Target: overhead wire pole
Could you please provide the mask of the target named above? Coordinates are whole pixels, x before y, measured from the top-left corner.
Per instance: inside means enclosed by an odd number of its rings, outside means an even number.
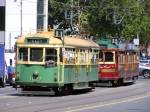
[[[73,26],[73,0],[71,0],[71,9],[70,22],[72,28]]]
[[[20,36],[22,36],[22,0],[20,2],[20,15],[21,13],[20,18]]]
[[[76,15],[76,13],[75,15],[73,11],[74,9],[75,7],[77,10],[78,21],[77,19],[78,26],[77,26],[80,31],[80,11],[79,0],[78,0],[77,5],[78,6],[74,6],[74,0],[71,0],[71,5],[70,18],[70,24],[73,29],[74,24],[73,26],[73,19]]]
[[[80,32],[80,7],[79,0],[78,1],[78,26]]]

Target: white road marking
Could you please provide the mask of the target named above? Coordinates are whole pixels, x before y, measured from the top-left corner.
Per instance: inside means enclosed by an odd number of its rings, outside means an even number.
[[[33,102],[29,101],[28,104],[31,104]]]
[[[145,98],[150,97],[150,92],[147,93],[142,95],[134,96],[126,98],[119,99],[109,102],[97,102],[96,104],[82,105],[81,105],[77,107],[67,108],[68,109],[64,112],[76,112],[86,110],[90,110],[91,109],[103,107],[117,104],[125,103],[133,101],[140,100]]]
[[[16,98],[17,96],[4,95],[1,94],[0,97],[0,99],[5,99],[12,98]]]
[[[10,106],[10,104],[6,104],[6,106]]]

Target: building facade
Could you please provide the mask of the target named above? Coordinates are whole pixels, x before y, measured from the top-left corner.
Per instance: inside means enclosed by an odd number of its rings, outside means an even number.
[[[41,30],[47,30],[48,18],[48,0],[0,0],[0,23],[2,26],[0,25],[0,43],[3,43],[5,46],[5,52],[6,62],[8,66],[11,59],[12,60],[14,65],[15,60],[14,62],[15,57],[14,52],[14,48],[17,37],[18,38],[22,35],[29,34],[27,33],[32,33],[36,32],[40,29]]]
[[[5,0],[0,0],[0,44],[4,44],[5,42]]]

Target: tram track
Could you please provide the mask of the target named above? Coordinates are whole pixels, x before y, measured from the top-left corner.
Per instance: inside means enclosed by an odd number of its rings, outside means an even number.
[[[137,92],[139,96],[140,95],[144,94],[149,91],[147,91],[143,89],[143,85],[134,86],[130,85],[133,87],[125,87],[113,88],[103,89],[102,92],[99,88],[98,91],[86,94],[79,94],[83,97],[78,97],[80,96],[76,95],[72,97],[68,96],[58,97],[50,97],[51,99],[45,102],[45,101],[41,103],[35,103],[33,102],[37,100],[32,99],[37,97],[28,97],[31,98],[29,101],[34,100],[32,103],[28,104],[18,105],[13,107],[9,107],[3,110],[4,111],[9,111],[7,112],[14,110],[18,111],[24,108],[30,108],[35,109],[34,112],[41,112],[49,110],[53,110],[60,109],[65,107],[66,108],[71,107],[72,105],[76,106],[85,104],[86,105],[95,104],[101,102],[109,102],[111,100],[119,99],[124,98],[128,98],[130,96],[134,96]],[[116,95],[125,93],[127,90],[130,91],[132,90],[133,91],[132,94],[128,95],[121,96],[117,98],[118,97],[115,97],[111,98],[111,97]],[[23,97],[24,101],[25,101],[26,97]],[[108,98],[103,98],[106,96],[108,96]],[[53,106],[52,106],[53,104],[58,104]],[[45,97],[42,97],[42,99],[44,98],[45,100]],[[111,93],[109,92],[110,90],[111,92]],[[22,97],[21,95],[20,97]],[[43,107],[44,105],[44,109]],[[145,88],[145,85],[144,86]],[[81,103],[78,103],[79,102]]]
[[[108,102],[108,104],[110,104],[115,101],[117,102],[118,101],[125,100],[126,99],[139,97],[137,96],[141,97],[139,96],[145,96],[145,92],[141,92],[143,93],[139,93],[138,95],[127,96],[121,97],[116,99],[116,98],[110,100],[110,99],[105,100],[97,99],[97,97],[93,100],[95,101],[91,101],[91,100],[88,96],[88,101],[89,101],[91,102],[83,101],[85,102],[78,104],[77,102],[77,106],[71,106],[75,104],[72,104],[68,103],[71,105],[65,104],[68,105],[64,107],[64,104],[61,108],[63,107],[65,111],[66,108],[69,109],[66,111],[70,112],[68,110],[70,110],[74,109],[77,110],[75,109],[79,110],[76,108],[82,108],[80,107],[84,108],[83,107],[93,106],[97,104],[103,104],[103,102],[106,106]],[[42,112],[50,110],[52,111],[53,108],[48,108],[46,109],[41,110],[37,111],[34,112]],[[54,107],[55,110],[54,111],[60,110],[58,109],[61,107],[57,108],[59,107]],[[83,100],[81,99],[79,102],[80,102]],[[150,96],[150,93],[147,94]],[[133,99],[135,100],[137,99]]]
[[[58,105],[52,106],[54,107],[49,107],[50,105],[50,103],[43,103],[36,105],[31,105],[33,104],[29,105],[33,108],[35,108],[37,109],[33,112],[42,112],[46,111],[51,110],[51,112],[59,110],[62,110],[62,107],[65,111],[67,107],[67,111],[70,110],[77,110],[75,109],[79,110],[76,108],[81,108],[81,107],[84,108],[82,107],[86,108],[87,106],[91,106],[98,105],[96,106],[101,105],[108,106],[115,103],[115,102],[118,103],[122,103],[127,100],[127,101],[131,98],[132,98],[134,99],[130,101],[132,101],[137,100],[141,98],[146,95],[149,95],[150,97],[150,93],[146,93],[144,92],[137,95],[135,95],[128,97],[130,96],[123,97],[116,99],[109,100],[99,101],[101,100],[96,101],[94,100],[93,102],[85,103],[81,103],[81,105],[79,106],[80,105],[75,105],[70,102],[66,101],[63,102],[59,102],[60,104]],[[43,105],[47,107],[48,108],[41,109],[41,108]],[[24,105],[22,108],[26,108]],[[65,102],[65,104],[61,104],[62,103],[64,103]],[[17,106],[17,110],[19,109]],[[57,105],[58,103],[58,102],[56,103]],[[72,106],[73,105],[75,106]]]
[[[80,106],[76,107],[69,108],[64,112],[76,112],[85,110],[97,108],[102,107],[109,106],[117,104],[125,103],[139,100],[149,97],[150,97],[150,92],[146,93],[145,93],[141,95],[139,95],[128,97],[118,99],[109,101],[107,102],[108,101],[104,102],[97,102],[89,105],[85,104],[87,105],[83,105],[79,107]]]
[[[10,93],[8,94],[15,93],[17,93],[13,91],[12,93],[12,89],[15,89],[10,86],[8,86],[4,88],[0,88],[0,96],[5,94],[6,93]]]

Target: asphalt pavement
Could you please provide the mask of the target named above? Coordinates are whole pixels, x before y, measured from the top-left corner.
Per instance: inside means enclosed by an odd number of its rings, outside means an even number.
[[[149,107],[150,101],[150,79],[145,79],[141,77],[135,84],[130,84],[119,87],[96,87],[93,91],[89,92],[75,92],[74,94],[65,96],[56,96],[52,95],[48,96],[34,96],[22,95],[18,94],[17,90],[16,90],[10,86],[8,86],[5,88],[0,88],[0,112],[150,112],[150,105]]]

